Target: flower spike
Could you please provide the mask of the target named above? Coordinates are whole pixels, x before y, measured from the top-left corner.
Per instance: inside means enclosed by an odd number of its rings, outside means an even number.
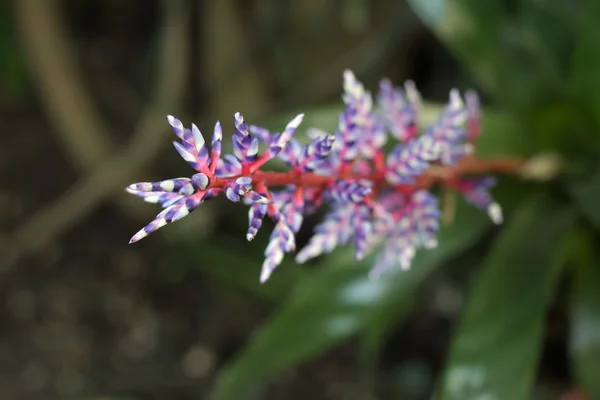
[[[469,168],[479,161],[475,156],[478,135],[481,130],[481,115],[479,99],[474,91],[468,91],[463,98],[457,89],[451,90],[448,103],[436,121],[420,133],[421,96],[410,80],[401,88],[395,87],[388,79],[381,79],[377,96],[372,96],[350,70],[343,72],[343,110],[339,115],[335,132],[330,133],[311,126],[306,132],[309,140],[304,141],[296,134],[305,116],[299,113],[279,133],[248,124],[239,111],[233,117],[232,154],[222,154],[222,127],[217,121],[209,145],[198,127],[192,123],[189,129],[176,117],[169,115],[167,121],[178,139],[173,145],[180,155],[195,171],[191,176],[152,182],[140,182],[126,186],[126,191],[150,203],[159,204],[163,209],[152,221],[133,236],[130,243],[137,242],[157,230],[188,215],[202,203],[222,194],[232,202],[243,202],[249,206],[246,240],[253,240],[267,215],[275,224],[264,253],[265,257],[260,274],[260,282],[266,282],[287,254],[296,250],[296,237],[306,216],[316,212],[323,204],[329,207],[323,221],[315,227],[313,236],[295,256],[296,262],[302,263],[352,242],[358,260],[380,248],[370,273],[373,278],[396,266],[408,270],[418,250],[436,247],[440,215],[438,200],[429,189],[438,184],[458,192],[466,201],[488,213],[493,222],[502,223],[502,210],[490,194],[496,179],[480,173],[486,169],[473,167],[475,174],[470,174]],[[276,158],[290,169],[286,172],[264,171],[264,164]],[[386,151],[389,140],[397,142]],[[519,163],[505,168],[519,168]]]

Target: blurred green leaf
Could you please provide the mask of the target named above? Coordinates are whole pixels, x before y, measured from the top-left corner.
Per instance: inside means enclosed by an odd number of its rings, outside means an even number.
[[[230,249],[242,246],[251,246],[256,245],[251,243],[235,244],[228,242],[228,247],[218,243],[207,242],[200,245],[183,243],[175,247],[164,262],[163,274],[169,274],[168,278],[174,274],[169,280],[184,278],[190,268],[196,268],[206,272],[212,276],[232,286],[246,290],[265,300],[277,301],[281,299],[291,290],[293,286],[306,272],[293,263],[293,259],[287,259],[278,267],[277,271],[269,281],[269,284],[261,285],[259,281],[260,268],[263,261],[262,251],[257,255],[242,251],[234,251]]]
[[[571,194],[574,198],[579,208],[586,217],[600,230],[600,207],[598,201],[600,198],[600,167],[592,175],[590,178],[582,182],[578,182],[572,185],[571,190]]]
[[[477,241],[490,226],[485,214],[465,204],[460,205],[456,224],[441,231],[439,249],[419,252],[411,271],[393,270],[377,280],[368,279],[368,267],[373,259],[358,263],[354,259],[352,250],[346,249],[336,257],[332,256],[319,273],[300,281],[289,299],[241,353],[223,370],[217,394],[217,399],[237,399],[252,386],[292,365],[307,359],[383,318],[395,318],[406,302],[410,302],[415,290],[432,270]]]
[[[282,131],[288,122],[298,114],[304,113],[304,118],[299,131],[303,133],[306,128],[318,128],[328,132],[332,132],[337,128],[339,114],[344,111],[344,104],[340,101],[339,103],[331,104],[315,108],[306,108],[283,113],[267,120],[264,126],[274,132],[278,132]],[[295,135],[296,138],[301,140],[307,136],[301,133],[301,135]]]
[[[550,89],[554,91],[565,73],[562,64],[567,50],[571,44],[572,36],[572,20],[565,18],[564,3],[554,0],[543,2],[520,2],[465,0],[408,0],[415,12],[451,50],[461,58],[465,64],[498,99],[508,99],[512,103],[524,105],[531,104],[533,99]]]
[[[573,44],[572,54],[568,59],[570,63],[570,75],[569,79],[570,89],[581,110],[595,119],[596,125],[600,125],[600,75],[598,71],[600,64],[600,43],[597,39],[600,35],[600,3],[595,0],[582,0],[580,7],[584,12],[574,13],[575,7],[571,6],[571,14],[574,21],[576,39]]]
[[[441,399],[448,400],[452,399],[463,400],[487,398],[519,400],[527,398],[533,382],[546,307],[563,263],[563,240],[574,222],[574,212],[544,195],[537,195],[526,200],[516,212],[498,239],[474,284],[452,345],[446,372],[441,386]]]
[[[527,135],[538,149],[550,149],[574,156],[599,150],[600,142],[600,81],[597,71],[600,67],[600,45],[596,39],[600,33],[600,3],[594,0],[585,0],[575,3],[562,0],[530,1],[500,0],[408,0],[414,11],[463,63],[502,108],[509,110],[522,124]]]
[[[577,237],[575,243],[575,259],[577,260],[571,305],[571,331],[569,337],[569,346],[573,361],[575,375],[578,383],[592,399],[600,398],[600,267],[600,258],[593,238],[583,237]]]
[[[18,38],[16,34],[16,27],[12,17],[12,11],[10,6],[10,2],[0,2],[0,60],[3,60],[0,64],[0,97],[6,96],[10,99],[17,99],[22,96],[28,85],[28,76],[25,61],[20,50]]]
[[[502,34],[505,15],[498,1],[444,0],[409,0],[409,4],[420,18],[452,51],[458,55],[480,80],[486,88],[496,94],[500,88],[501,74],[511,68],[506,64],[508,60],[502,60],[504,38]]]

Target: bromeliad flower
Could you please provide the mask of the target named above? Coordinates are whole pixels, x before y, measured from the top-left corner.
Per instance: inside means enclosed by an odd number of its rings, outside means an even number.
[[[468,92],[464,103],[458,91],[452,89],[449,102],[436,122],[419,134],[418,122],[421,105],[420,96],[410,81],[402,88],[394,87],[389,80],[382,79],[375,104],[371,95],[349,70],[343,74],[345,111],[340,114],[336,131],[331,134],[312,127],[307,132],[309,139],[307,145],[293,136],[303,119],[302,113],[292,119],[280,133],[247,124],[240,113],[234,114],[233,153],[221,156],[222,129],[217,121],[209,149],[198,127],[185,128],[180,120],[170,115],[166,118],[181,142],[174,142],[175,148],[196,172],[191,176],[156,182],[143,182],[130,185],[126,190],[148,202],[160,204],[164,209],[153,221],[133,236],[130,242],[136,242],[162,226],[185,217],[199,205],[223,192],[229,200],[249,204],[247,240],[252,240],[258,233],[267,215],[275,224],[265,254],[259,281],[265,282],[288,253],[296,250],[295,234],[300,230],[304,217],[326,204],[330,209],[306,246],[297,253],[296,260],[299,264],[353,241],[357,260],[376,249],[378,242],[383,244],[370,274],[374,277],[397,265],[407,269],[418,249],[436,247],[440,213],[437,199],[429,190],[435,183],[454,189],[473,205],[487,211],[494,223],[502,221],[501,209],[489,192],[495,181],[493,177],[464,175],[485,170],[473,155],[480,130],[479,100],[474,92]],[[290,168],[288,172],[263,171],[264,164],[277,157]],[[488,163],[501,171],[508,166]],[[521,163],[512,163],[507,168],[519,168]]]

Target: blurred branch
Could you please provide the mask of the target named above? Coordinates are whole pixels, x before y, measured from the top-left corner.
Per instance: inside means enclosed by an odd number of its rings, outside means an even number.
[[[365,39],[350,50],[342,55],[327,67],[308,77],[299,85],[290,92],[281,102],[284,108],[289,108],[291,104],[302,103],[309,103],[317,99],[320,99],[334,92],[339,91],[342,71],[351,66],[354,73],[360,76],[370,69],[374,63],[379,62],[384,55],[389,46],[389,41],[385,32],[376,32]]]
[[[573,388],[566,393],[562,395],[559,400],[588,400],[591,398],[590,397],[586,395],[583,391],[577,388]]]
[[[157,76],[154,97],[137,123],[130,146],[88,172],[65,194],[54,203],[39,211],[19,227],[13,235],[13,249],[16,257],[28,251],[34,251],[43,247],[90,212],[103,201],[126,185],[133,175],[138,173],[155,155],[158,149],[163,143],[164,116],[162,112],[168,108],[177,108],[182,100],[187,84],[189,63],[187,59],[189,51],[188,42],[189,15],[185,0],[164,0],[162,31],[159,43]]]
[[[107,156],[112,148],[108,127],[98,111],[84,85],[84,79],[80,71],[62,19],[58,0],[19,0],[14,2],[16,16],[24,48],[29,61],[30,72],[40,93],[40,98],[48,116],[54,125],[56,133],[66,154],[79,169],[88,170],[94,167]]]
[[[130,119],[132,115],[138,115],[143,107],[144,103],[143,95],[136,90],[131,83],[127,81],[109,65],[105,57],[94,49],[86,47],[78,50],[82,57],[86,59],[90,68],[89,74],[93,74],[94,78],[90,83],[91,89],[97,93],[98,101],[109,110],[125,121]],[[118,98],[118,102],[114,100]]]
[[[369,35],[326,67],[321,69],[316,73],[306,78],[281,100],[278,103],[277,107],[285,110],[296,104],[310,103],[324,98],[338,91],[340,86],[342,71],[351,67],[356,76],[361,76],[379,64],[389,55],[388,51],[397,40],[405,43],[400,51],[405,55],[408,51],[408,45],[412,41],[405,39],[423,31],[412,15],[406,12],[406,5],[400,4],[390,10],[388,18],[384,21]],[[399,64],[396,69],[401,70],[407,67]]]
[[[15,12],[24,48],[28,57],[30,73],[38,88],[41,102],[54,128],[53,132],[57,135],[61,147],[67,157],[78,171],[90,171],[98,166],[101,161],[106,159],[115,146],[111,139],[110,128],[94,103],[93,97],[86,88],[85,81],[75,56],[77,53],[70,39],[61,15],[60,4],[57,0],[40,2],[36,0],[15,1]],[[121,200],[117,203],[126,214],[139,213],[139,208],[135,208],[130,202]]]
[[[239,14],[235,0],[223,0],[206,3],[198,11],[198,24],[203,28],[197,33],[201,36],[199,42],[203,47],[202,52],[205,56],[202,67],[206,81],[205,85],[210,88],[211,97],[209,115],[217,114],[232,115],[237,109],[237,104],[245,104],[244,114],[253,116],[264,112],[268,105],[257,67],[252,61],[248,49],[251,44],[248,35],[244,30],[242,21],[245,16]],[[237,70],[233,70],[229,66],[234,66]]]

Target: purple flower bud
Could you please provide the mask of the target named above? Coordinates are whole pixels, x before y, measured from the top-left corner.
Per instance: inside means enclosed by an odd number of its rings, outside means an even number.
[[[130,193],[142,198],[145,202],[152,203],[160,204],[161,206],[165,207],[165,203],[167,203],[178,200],[185,196],[183,196],[178,193],[172,192],[148,192],[140,191],[126,190]]]
[[[189,178],[177,178],[156,182],[144,182],[136,183],[129,185],[126,189],[127,192],[134,194],[138,192],[177,192],[191,181]]]
[[[402,143],[406,143],[415,136],[417,128],[417,106],[406,97],[401,89],[395,88],[387,78],[380,81],[380,88],[378,100],[382,116],[391,134]]]
[[[277,140],[277,145],[282,146],[290,140],[293,136],[296,130],[302,122],[304,117],[303,112],[295,117],[289,122],[284,130]]]
[[[211,145],[211,171],[214,173],[221,155],[222,147],[222,129],[220,123],[217,121],[215,125]]]
[[[342,158],[345,160],[352,160],[356,157],[357,153],[364,158],[368,159],[372,159],[377,152],[382,149],[388,139],[383,122],[379,120],[379,116],[374,113],[371,93],[365,90],[363,86],[350,71],[344,71],[344,88],[345,92],[343,97],[347,107],[343,119],[340,120],[339,130],[344,133],[344,142],[349,146]]]
[[[251,125],[250,127],[249,125],[249,130],[250,134],[258,139],[265,144],[270,145],[274,137],[278,135],[278,133],[271,133],[268,129],[261,127],[253,125]]]
[[[171,115],[167,115],[167,121],[171,126],[174,132],[181,140],[184,147],[188,151],[192,153],[196,153],[204,147],[205,143],[204,139],[198,128],[194,125],[192,125],[192,130],[183,127],[183,123],[177,118]]]
[[[204,174],[200,173],[192,175],[192,181],[195,186],[200,190],[204,190],[209,186],[210,182],[210,180],[208,176]]]
[[[243,195],[252,190],[252,178],[248,177],[241,177],[229,183],[226,187],[225,192],[228,199],[234,202],[240,201],[240,195]]]
[[[350,202],[354,203],[359,202],[372,192],[372,183],[368,181],[337,180],[330,190],[329,193],[334,201],[341,202]]]
[[[335,247],[347,244],[353,234],[352,219],[354,209],[351,203],[347,205],[336,207],[325,215],[323,222],[315,227],[315,233],[311,238],[306,246],[299,251],[296,256],[296,262],[303,263],[322,254],[330,253]]]
[[[176,221],[186,216],[198,206],[203,200],[203,196],[190,196],[192,197],[183,198],[166,208],[160,213],[150,223],[135,234],[131,239],[129,243],[134,243],[146,237],[151,233],[168,224]]]
[[[288,204],[287,207],[284,207],[283,212],[285,216],[286,223],[295,234],[300,230],[300,228],[304,219],[303,210],[304,212],[304,199],[301,197],[295,198],[293,202]]]
[[[339,157],[341,162],[348,163],[355,160],[359,153],[359,149],[358,132],[355,128],[354,124],[350,121],[351,117],[351,113],[347,111],[345,114],[340,115],[338,123],[338,128],[335,141],[340,144],[339,151]]]
[[[440,160],[443,165],[453,165],[457,163],[460,159],[468,155],[473,154],[475,150],[473,145],[469,143],[449,143],[442,149],[441,153]]]
[[[420,176],[425,169],[430,167],[430,162],[439,158],[441,153],[441,144],[434,139],[431,134],[424,134],[412,140],[406,145],[399,144],[389,154],[386,161],[388,169],[385,176],[388,182],[392,184],[405,183],[412,183],[415,176]]]
[[[459,92],[454,88],[450,93],[450,101],[436,122],[426,130],[425,134],[431,135],[434,140],[443,144],[450,143],[455,143],[464,141],[466,137],[465,123],[467,119],[467,112],[463,101]]]
[[[300,114],[288,123],[283,133],[276,135],[270,137],[270,141],[267,149],[253,165],[250,171],[253,172],[255,171],[267,162],[279,154],[293,139],[293,134],[304,118],[304,114]],[[255,138],[257,145],[258,147],[258,139]],[[263,136],[264,132],[259,131]]]
[[[476,124],[480,123],[481,116],[480,105],[480,101],[478,96],[476,92],[472,90],[468,90],[465,94],[465,99],[467,110],[468,118],[469,122]]]
[[[250,136],[248,126],[244,120],[243,115],[236,111],[234,118],[235,131],[232,140],[233,149],[235,156],[239,159],[242,164],[249,163],[253,163],[257,158],[259,147],[259,140]]]
[[[249,227],[246,238],[249,241],[253,240],[261,226],[263,222],[264,217],[267,212],[267,204],[255,203],[250,206],[249,212]]]
[[[368,245],[369,236],[372,234],[372,225],[370,212],[369,208],[363,205],[355,205],[355,210],[353,218],[354,219],[353,224],[355,232],[354,237],[354,243],[356,251],[356,260],[362,260]]]
[[[304,146],[300,144],[300,142],[293,137],[291,140],[287,142],[282,151],[278,153],[278,158],[291,167],[298,166],[301,158]]]
[[[303,170],[307,172],[313,171],[319,167],[319,165],[325,161],[331,151],[336,136],[328,134],[323,137],[315,137],[310,145],[305,146],[304,152],[301,163],[299,163]]]
[[[220,158],[216,170],[215,175],[222,178],[227,177],[235,176],[241,174],[242,170],[242,165],[237,157],[231,154],[226,154],[221,160]]]
[[[235,181],[229,182],[225,189],[225,193],[227,198],[232,201],[236,202],[240,201],[240,196],[244,196],[250,203],[258,203],[265,204],[269,203],[268,198],[252,190],[252,178],[248,177],[238,177]]]
[[[282,261],[285,253],[292,252],[295,248],[295,237],[293,232],[283,220],[281,220],[276,225],[271,235],[269,243],[265,251],[265,260],[262,266],[260,278],[260,282],[262,283],[266,282],[274,270]]]
[[[456,187],[463,196],[467,202],[487,212],[491,219],[496,224],[501,224],[503,220],[502,209],[493,199],[490,193],[490,189],[496,184],[496,179],[489,177],[485,177],[483,178],[477,178],[461,179],[456,185]]]
[[[189,163],[192,167],[199,172],[208,172],[209,153],[205,145],[205,141],[199,129],[193,123],[191,130],[184,127],[180,120],[168,114],[167,119],[175,134],[181,139],[181,143],[174,142],[174,146],[183,159]]]
[[[388,226],[389,229],[379,233],[381,239],[387,241],[379,257],[376,261],[371,271],[372,278],[378,276],[386,270],[393,267],[398,261],[403,269],[409,268],[418,248],[432,248],[437,246],[437,231],[439,227],[440,212],[438,206],[437,199],[427,191],[418,191],[403,199],[396,197],[399,202],[393,205],[397,221],[393,226]]]

